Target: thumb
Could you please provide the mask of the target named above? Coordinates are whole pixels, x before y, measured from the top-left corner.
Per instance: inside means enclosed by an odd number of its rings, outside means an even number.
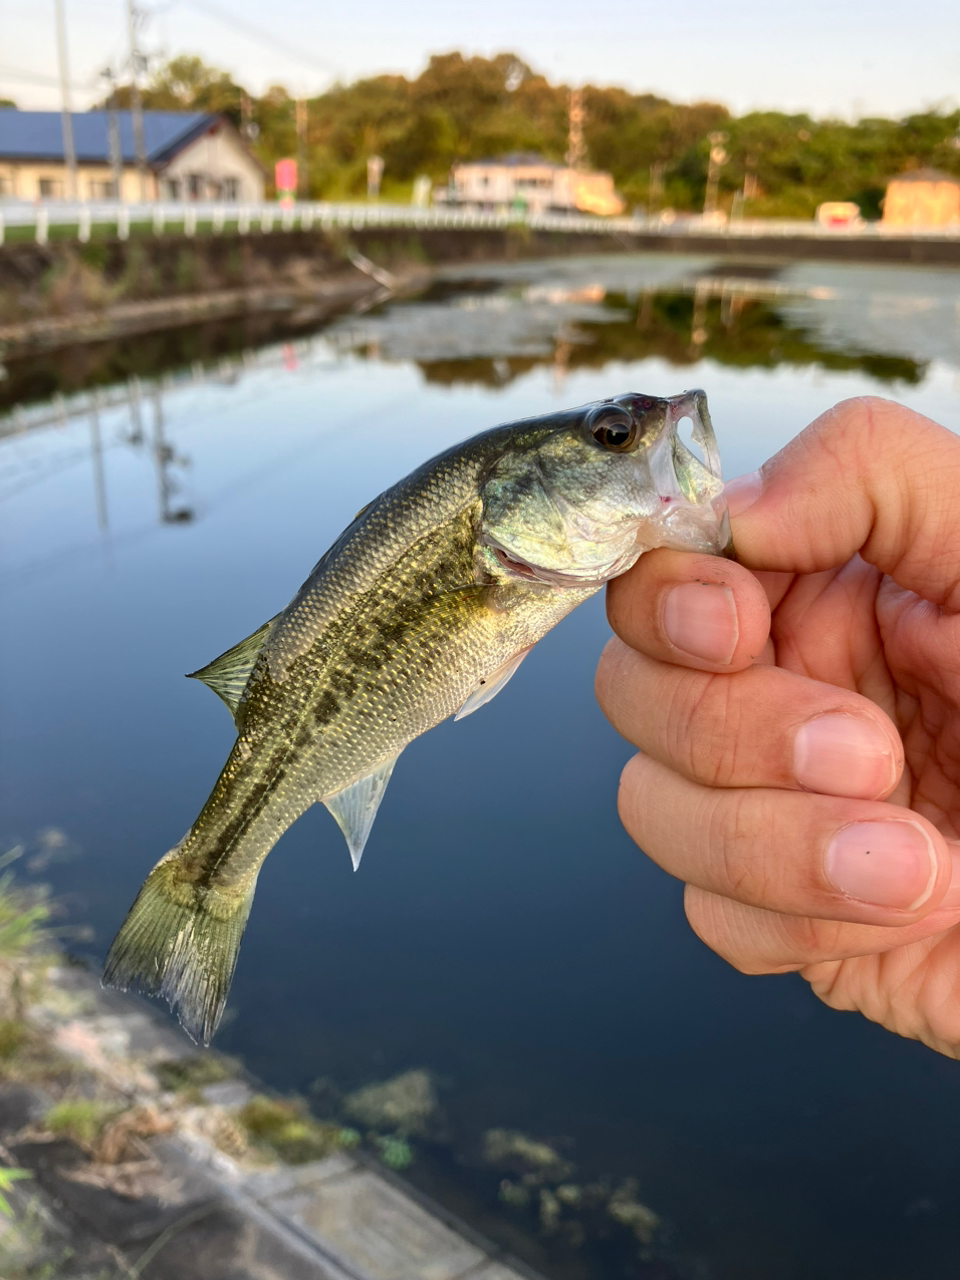
[[[954,612],[960,609],[960,438],[926,417],[893,402],[873,397],[846,400],[822,415],[756,473],[731,482],[726,488],[738,558],[751,569],[811,573],[838,567],[857,554],[905,588]]]

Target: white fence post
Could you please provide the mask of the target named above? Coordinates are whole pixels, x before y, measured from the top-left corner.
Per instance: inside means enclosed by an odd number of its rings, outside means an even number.
[[[49,214],[46,206],[40,206],[37,211],[36,216],[36,223],[35,238],[37,243],[44,245],[48,242],[49,218]]]
[[[119,205],[117,211],[117,235],[119,239],[124,240],[129,239],[130,219],[129,208],[124,205]]]
[[[242,206],[237,221],[237,230],[238,234],[247,234],[250,229],[250,209],[246,206]]]
[[[188,236],[192,236],[196,234],[197,218],[196,205],[190,204],[187,209],[184,216],[184,234]]]
[[[154,234],[159,235],[163,234],[165,223],[165,212],[162,205],[158,204],[154,206],[152,222]]]
[[[89,207],[85,206],[80,210],[78,222],[78,238],[81,243],[86,243],[90,240],[92,217]]]
[[[218,205],[213,212],[212,221],[212,228],[215,233],[220,233],[224,230],[225,213],[222,205]]]

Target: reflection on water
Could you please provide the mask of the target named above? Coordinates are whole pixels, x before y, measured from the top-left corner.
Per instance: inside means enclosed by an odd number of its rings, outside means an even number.
[[[417,741],[401,758],[359,875],[354,876],[334,825],[314,810],[287,834],[265,866],[221,1044],[278,1088],[310,1092],[316,1111],[356,1123],[360,1096],[371,1147],[419,1184],[549,1275],[569,1280],[732,1280],[953,1277],[960,1248],[956,1066],[819,1006],[797,979],[743,979],[706,952],[684,926],[679,888],[636,854],[617,823],[613,792],[626,752],[591,700],[592,667],[607,631],[598,599],[553,632],[490,708]],[[281,314],[8,359],[0,424],[1,578],[5,592],[0,850],[19,845],[25,872],[50,882],[67,907],[77,949],[99,958],[148,868],[192,820],[229,748],[232,728],[217,701],[182,678],[277,611],[357,509],[428,455],[489,424],[632,389],[665,394],[705,386],[729,474],[754,467],[833,401],[869,391],[893,394],[955,428],[960,424],[960,290],[947,273],[849,268],[723,266],[693,259],[622,257],[448,271],[424,294],[315,331],[302,318]],[[369,1085],[417,1079],[430,1096],[429,1120],[392,1128],[371,1114]]]

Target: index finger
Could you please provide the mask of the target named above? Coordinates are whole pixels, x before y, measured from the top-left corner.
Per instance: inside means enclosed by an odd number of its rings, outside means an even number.
[[[812,573],[838,567],[857,554],[905,588],[953,612],[960,609],[960,455],[960,440],[954,433],[910,409],[879,398],[865,397],[842,402],[821,416],[756,473],[727,486],[735,544],[741,561],[754,569]]]

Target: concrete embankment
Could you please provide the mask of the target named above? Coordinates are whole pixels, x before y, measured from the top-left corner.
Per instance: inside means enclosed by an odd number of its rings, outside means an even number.
[[[534,1273],[423,1198],[361,1152],[337,1146],[335,1127],[294,1115],[287,1145],[319,1144],[321,1157],[292,1164],[249,1142],[249,1112],[292,1107],[264,1096],[226,1060],[202,1053],[135,1001],[100,989],[97,980],[83,969],[57,964],[29,971],[34,997],[19,1021],[0,1021],[0,1164],[30,1173],[7,1193],[13,1216],[0,1218],[0,1274],[7,1280],[44,1276],[80,1280],[348,1280],[538,1280]]]
[[[689,253],[773,264],[803,260],[960,266],[960,237],[725,235],[715,231],[584,233],[540,231],[522,227],[482,229],[454,228],[417,229],[383,226],[338,231],[302,230],[197,236],[137,236],[81,244],[65,240],[0,246],[0,349],[7,352],[182,324],[216,316],[310,307],[314,320],[351,306],[361,306],[423,282],[435,264],[503,261],[604,252]]]

